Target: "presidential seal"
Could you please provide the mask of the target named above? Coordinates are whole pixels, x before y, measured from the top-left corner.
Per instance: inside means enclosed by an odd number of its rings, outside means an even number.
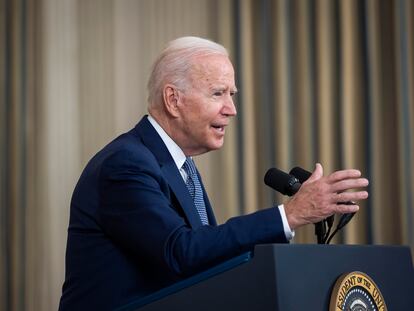
[[[370,277],[364,273],[357,271],[349,273],[345,273],[338,278],[335,284],[331,295],[329,311],[388,311],[383,297],[378,287]]]

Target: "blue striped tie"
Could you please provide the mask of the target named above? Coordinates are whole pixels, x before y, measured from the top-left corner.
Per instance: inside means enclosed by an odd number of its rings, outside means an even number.
[[[191,158],[188,157],[183,165],[183,168],[187,174],[186,185],[192,198],[193,198],[194,203],[203,225],[208,225],[208,219],[206,211],[205,203],[204,201],[202,188],[198,177],[196,168],[194,163]]]

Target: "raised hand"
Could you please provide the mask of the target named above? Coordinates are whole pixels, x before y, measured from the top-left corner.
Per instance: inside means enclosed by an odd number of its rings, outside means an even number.
[[[323,176],[323,168],[318,162],[314,171],[309,179],[303,184],[299,190],[285,205],[285,211],[290,228],[293,230],[298,227],[311,223],[315,223],[336,213],[353,213],[358,211],[360,207],[356,204],[352,205],[341,204],[341,202],[355,201],[356,202],[368,198],[368,192],[360,190],[354,191],[349,191],[359,188],[367,187],[369,183],[366,178],[361,178],[361,171],[354,169],[350,169],[337,171],[327,176]]]

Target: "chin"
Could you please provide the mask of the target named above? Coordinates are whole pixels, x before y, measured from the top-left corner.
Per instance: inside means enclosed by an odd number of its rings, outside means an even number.
[[[219,149],[223,146],[224,142],[224,139],[220,139],[220,140],[217,141],[217,140],[208,145],[209,149],[210,150],[215,150]]]

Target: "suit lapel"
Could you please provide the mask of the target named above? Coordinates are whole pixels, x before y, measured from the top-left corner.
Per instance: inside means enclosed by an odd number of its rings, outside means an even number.
[[[191,227],[195,229],[202,226],[201,220],[194,205],[194,203],[191,197],[180,173],[173,159],[161,138],[145,116],[142,119],[132,131],[133,134],[139,136],[147,147],[154,155],[158,161],[163,175],[180,204],[184,212]],[[211,211],[211,207],[208,203],[210,211]]]

